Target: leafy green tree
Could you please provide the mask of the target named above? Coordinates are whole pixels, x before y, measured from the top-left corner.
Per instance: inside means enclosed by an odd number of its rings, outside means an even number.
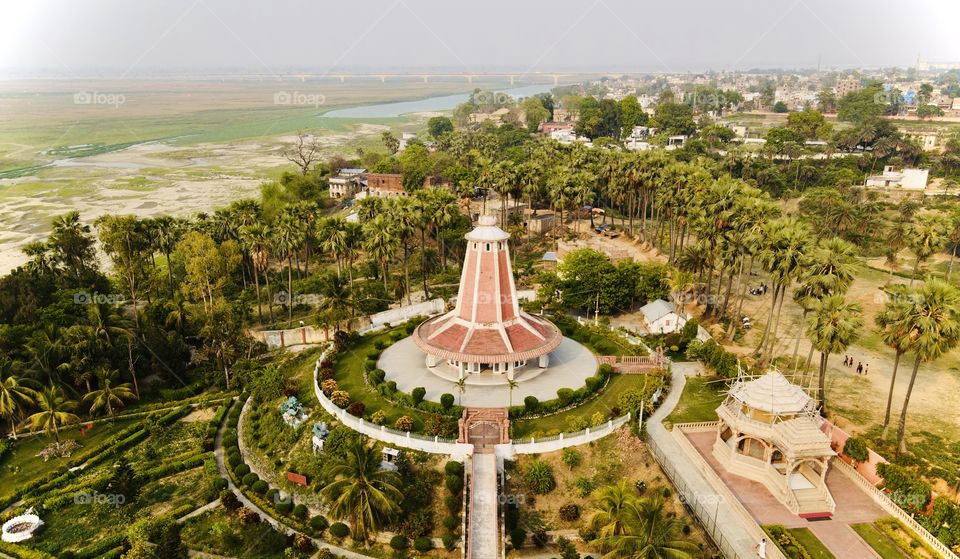
[[[149,288],[150,279],[147,269],[148,250],[150,246],[146,233],[144,223],[133,215],[121,216],[104,215],[96,221],[103,249],[110,257],[113,264],[114,271],[121,279],[131,299],[135,321],[139,327],[138,306],[139,297]]]
[[[430,118],[427,123],[428,130],[431,136],[435,138],[439,138],[445,134],[453,131],[453,123],[448,117],[442,116],[436,116]]]
[[[802,111],[789,113],[786,124],[786,128],[798,133],[805,140],[826,139],[831,135],[832,129],[832,125],[824,118],[823,114],[815,110],[806,110]]]
[[[654,126],[658,129],[658,133],[669,135],[689,135],[694,133],[696,129],[696,124],[693,117],[693,112],[691,107],[685,103],[665,102],[657,104],[655,115],[652,122]]]
[[[381,140],[387,150],[388,154],[393,155],[397,153],[400,146],[400,142],[392,132],[388,131],[384,131],[381,135]]]
[[[524,123],[529,131],[536,131],[543,122],[547,121],[550,117],[550,112],[543,104],[541,99],[537,97],[527,97],[521,102],[521,107],[524,112]]]
[[[772,111],[775,113],[787,113],[789,110],[788,106],[782,101],[778,101],[773,104]]]
[[[941,216],[932,215],[922,217],[912,225],[908,243],[915,256],[915,261],[911,277],[910,286],[914,282],[921,263],[943,248],[947,240],[948,224]]]
[[[873,82],[859,90],[847,94],[838,101],[838,120],[860,124],[879,119],[884,113],[886,109],[886,96],[879,82]]]
[[[621,138],[629,135],[635,126],[644,126],[648,124],[649,116],[640,105],[636,97],[632,95],[628,95],[619,101],[619,108],[621,116],[622,130],[619,137]]]
[[[827,114],[832,114],[836,113],[838,106],[838,101],[835,93],[830,88],[826,88],[817,93],[817,107],[820,112]]]

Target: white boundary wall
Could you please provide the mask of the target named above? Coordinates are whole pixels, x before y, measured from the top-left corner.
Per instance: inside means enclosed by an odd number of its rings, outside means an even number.
[[[528,442],[512,441],[513,454],[534,454],[558,450],[568,447],[585,444],[599,439],[612,433],[630,420],[631,414],[629,413],[618,418],[609,420],[606,424],[593,428],[588,428],[583,431],[572,433],[562,433],[556,436],[545,437],[539,439],[531,438]]]
[[[430,438],[377,425],[351,415],[331,402],[322,392],[319,385],[320,362],[326,357],[332,348],[328,347],[316,362],[314,370],[314,384],[315,394],[321,406],[343,424],[360,433],[383,442],[396,446],[414,449],[436,454],[450,455],[453,459],[462,461],[466,456],[473,455],[473,445],[448,440],[437,437]]]

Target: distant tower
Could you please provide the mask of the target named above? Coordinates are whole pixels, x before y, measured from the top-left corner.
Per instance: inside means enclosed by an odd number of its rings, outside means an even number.
[[[465,235],[467,244],[456,306],[452,311],[424,322],[414,331],[413,340],[426,355],[427,367],[450,366],[462,379],[465,375],[486,372],[505,375],[513,381],[515,370],[533,363],[542,368],[548,366],[548,354],[560,345],[562,336],[558,328],[545,319],[527,314],[520,309],[513,277],[508,244],[509,234],[498,227],[494,216],[487,215],[480,217],[477,227]]]

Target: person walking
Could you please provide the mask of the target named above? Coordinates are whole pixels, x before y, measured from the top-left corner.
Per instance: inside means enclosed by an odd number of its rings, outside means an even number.
[[[862,374],[863,370],[863,367],[862,362],[858,362],[857,369],[856,367],[856,372],[858,375]]]
[[[865,366],[863,375],[866,376],[868,373],[869,367],[869,363]]]
[[[754,550],[757,554],[760,559],[766,559],[767,555],[766,554],[766,542],[765,538],[761,538],[761,539],[754,548]]]

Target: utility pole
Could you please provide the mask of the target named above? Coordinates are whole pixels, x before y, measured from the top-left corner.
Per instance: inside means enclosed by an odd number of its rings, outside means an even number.
[[[595,317],[595,327],[599,324],[598,320],[599,316],[599,290],[598,290],[596,298]]]

